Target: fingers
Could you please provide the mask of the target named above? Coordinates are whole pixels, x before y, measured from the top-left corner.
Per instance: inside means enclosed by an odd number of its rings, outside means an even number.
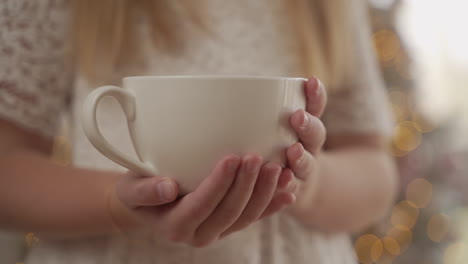
[[[288,186],[293,179],[294,181],[294,174],[292,170],[288,168],[284,168],[282,172],[278,181],[277,188],[281,190],[283,190],[288,187]]]
[[[262,213],[267,207],[273,197],[278,184],[281,178],[287,178],[293,173],[288,169],[286,169],[281,172],[281,168],[278,164],[272,163],[268,163],[262,167],[260,172],[252,194],[247,205],[238,219],[226,230],[221,234],[221,238],[231,233],[246,227],[259,218]]]
[[[289,192],[281,192],[277,194],[276,194],[266,209],[259,218],[262,219],[280,211],[286,207],[287,206],[294,203],[296,200],[296,196],[293,194]]]
[[[322,122],[316,117],[308,113],[303,110],[297,110],[290,118],[290,124],[296,132],[300,140],[304,145],[307,150],[313,154],[317,154],[320,150],[325,142],[326,136],[326,130]]]
[[[288,148],[286,152],[287,159],[289,167],[293,170],[296,177],[304,181],[308,179],[311,175],[315,175],[316,161],[314,157],[308,152],[304,148],[301,143],[296,143]]]
[[[174,180],[157,176],[151,177],[138,177],[128,173],[124,178],[119,181],[116,186],[117,197],[127,206],[131,208],[135,208],[141,206],[153,206],[165,204],[173,201],[177,198],[178,192],[178,187]]]
[[[250,155],[246,155],[242,161],[242,164],[234,181],[230,189],[224,198],[209,217],[197,228],[195,235],[195,240],[194,242],[196,246],[202,246],[218,239],[219,235],[235,222],[242,213],[252,194],[263,161],[259,155],[251,154]]]
[[[314,116],[319,117],[323,114],[327,101],[327,94],[325,88],[323,84],[319,79],[315,77],[310,77],[305,84],[305,91],[307,103],[306,109],[310,114]]]
[[[190,193],[181,199],[179,203],[171,212],[170,218],[171,225],[177,230],[165,230],[171,235],[170,239],[174,241],[189,241],[191,237],[196,229],[215,209],[229,190],[236,176],[241,161],[239,157],[234,155],[229,155],[221,160],[215,167],[211,174],[206,178],[201,183],[194,192]]]

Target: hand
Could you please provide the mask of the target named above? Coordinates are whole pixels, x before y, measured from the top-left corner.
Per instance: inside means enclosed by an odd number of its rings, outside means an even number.
[[[269,163],[264,165],[261,157],[254,154],[248,154],[242,159],[234,155],[225,156],[215,167],[210,175],[202,181],[196,190],[177,200],[178,191],[177,184],[169,178],[156,177],[141,177],[128,173],[121,178],[116,185],[114,203],[112,214],[124,228],[146,227],[158,235],[175,242],[181,242],[197,247],[203,247],[231,233],[242,229],[259,219],[279,211],[286,205],[294,202],[293,194],[286,192],[275,193],[278,182],[285,182],[291,172],[287,170],[283,172],[279,164]]]
[[[295,192],[297,197],[297,202],[291,208],[293,213],[300,214],[301,210],[309,206],[315,196],[317,185],[319,165],[316,158],[321,154],[321,150],[326,138],[326,131],[324,126],[320,119],[319,119],[325,108],[327,100],[326,90],[322,83],[316,78],[312,77],[306,82],[304,87],[306,98],[306,111],[302,110],[296,111],[290,118],[290,124],[299,137],[299,141],[288,148],[286,153],[289,168],[293,171],[295,176],[294,180],[290,182],[286,188],[287,190]]]

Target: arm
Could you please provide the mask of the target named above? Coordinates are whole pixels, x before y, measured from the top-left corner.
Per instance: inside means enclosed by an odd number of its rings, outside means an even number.
[[[307,225],[313,226],[323,231],[340,232],[352,232],[357,231],[384,217],[394,200],[397,188],[396,171],[392,160],[386,152],[383,136],[376,134],[359,134],[329,135],[326,142],[326,150],[320,151],[325,140],[325,131],[322,122],[316,117],[320,116],[326,103],[326,95],[323,86],[311,79],[306,85],[306,93],[308,100],[308,113],[301,111],[296,112],[291,118],[291,125],[297,131],[302,143],[297,143],[289,148],[287,153],[289,163],[298,178],[300,187],[297,195],[298,199],[291,211],[298,219]],[[321,89],[321,93],[314,93],[314,89]],[[309,121],[303,126],[305,118]]]
[[[93,171],[60,166],[52,162],[49,157],[52,142],[20,129],[5,121],[0,121],[0,209],[0,226],[13,229],[33,231],[56,237],[76,237],[105,234],[112,231],[112,227],[106,207],[104,193],[116,180],[119,174],[115,173]]]
[[[50,150],[50,142],[16,127],[0,119],[0,227],[37,232],[44,237],[61,239],[80,238],[108,234],[115,231],[113,225],[118,225],[124,232],[142,229],[149,234],[155,234],[166,239],[199,247],[205,246],[234,232],[243,229],[259,219],[275,213],[294,201],[294,195],[286,191],[275,193],[277,186],[281,187],[285,179],[292,179],[292,172],[288,170],[281,171],[279,164],[269,163],[263,164],[262,158],[254,154],[248,154],[241,160],[239,156],[229,155],[221,160],[195,191],[174,202],[177,196],[177,185],[170,179],[157,176],[144,177],[128,173],[124,174],[65,167],[53,163],[48,157]]]

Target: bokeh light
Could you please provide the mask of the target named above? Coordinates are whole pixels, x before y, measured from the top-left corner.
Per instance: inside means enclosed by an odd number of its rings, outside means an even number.
[[[39,242],[39,240],[37,236],[35,236],[35,234],[31,232],[30,232],[25,235],[25,242],[27,247],[29,247],[33,246]]]
[[[419,210],[411,205],[408,201],[402,201],[395,205],[392,211],[391,218],[391,224],[395,227],[397,227],[405,229],[410,229],[415,225],[419,215]]]
[[[468,246],[464,243],[460,242],[456,242],[448,246],[445,251],[444,255],[443,264],[464,264],[468,263]]]
[[[361,236],[356,240],[354,245],[356,253],[360,263],[364,264],[373,263],[378,260],[381,256],[383,251],[383,244],[381,240],[375,235],[371,234],[366,234]]]
[[[390,144],[390,148],[389,150],[391,155],[395,157],[402,157],[406,156],[409,152],[407,151],[403,151],[397,148],[394,144]]]
[[[450,219],[449,219],[448,215],[442,214],[434,214],[430,219],[427,226],[427,234],[429,238],[430,239],[435,242],[441,242],[446,236],[448,232],[450,223]]]
[[[395,147],[403,151],[411,151],[415,149],[420,145],[422,141],[422,137],[420,132],[416,129],[412,122],[408,121],[401,122],[395,127],[394,132],[393,143]]]
[[[398,256],[400,254],[401,250],[400,251],[400,246],[396,240],[392,237],[387,236],[382,239],[385,250],[394,256]]]
[[[384,29],[379,30],[373,34],[373,41],[376,53],[380,61],[385,63],[389,62],[396,57],[400,48],[400,42],[398,36],[392,31]]]
[[[413,112],[412,115],[412,119],[414,126],[419,132],[424,133],[432,132],[436,127],[435,123],[430,120],[426,117],[421,114],[422,113],[417,112]]]
[[[406,250],[409,246],[412,240],[413,236],[413,235],[410,229],[404,227],[398,226],[400,227],[396,227],[389,229],[386,236],[392,238],[398,243],[400,250],[400,254]]]
[[[432,196],[432,184],[425,179],[421,178],[417,178],[408,184],[406,192],[406,198],[408,202],[408,203],[416,208],[425,208],[430,203]]]

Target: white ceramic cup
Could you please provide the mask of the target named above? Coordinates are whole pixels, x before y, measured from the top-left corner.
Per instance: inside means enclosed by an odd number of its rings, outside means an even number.
[[[143,76],[123,78],[123,88],[112,86],[103,86],[92,91],[85,100],[82,116],[82,124],[85,134],[98,151],[115,162],[137,173],[145,175],[158,175],[170,177],[177,181],[182,194],[192,191],[209,173],[218,160],[228,153],[242,155],[252,152],[260,154],[267,161],[273,161],[285,164],[285,149],[298,140],[287,120],[294,111],[305,108],[304,84],[306,80],[301,78],[231,76]],[[103,96],[113,96],[120,104],[127,118],[131,139],[139,159],[121,152],[107,141],[99,130],[96,118],[96,107]]]

